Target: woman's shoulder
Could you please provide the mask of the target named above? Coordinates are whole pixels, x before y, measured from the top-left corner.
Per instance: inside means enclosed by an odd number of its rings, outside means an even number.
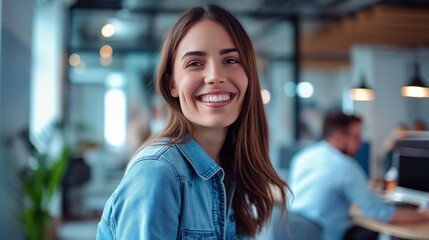
[[[177,147],[177,145],[171,143],[171,139],[167,138],[163,138],[152,142],[144,147],[138,150],[131,159],[129,163],[127,168],[127,172],[134,168],[138,168],[149,165],[160,164],[166,165],[178,175],[187,175],[189,172],[187,164],[185,159]]]
[[[132,157],[130,161],[131,162],[138,160],[149,159],[159,159],[162,154],[174,145],[169,144],[171,141],[167,138],[163,138],[158,140],[152,141],[148,144],[145,145],[136,151]]]

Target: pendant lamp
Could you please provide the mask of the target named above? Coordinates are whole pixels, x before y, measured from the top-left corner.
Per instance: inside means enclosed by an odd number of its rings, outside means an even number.
[[[356,87],[351,88],[349,93],[352,100],[355,101],[372,101],[375,97],[375,93],[373,89],[367,86],[366,82],[364,77],[362,77],[359,83]]]
[[[401,88],[401,92],[402,96],[406,97],[425,98],[429,97],[429,90],[428,86],[424,83],[422,78],[420,76],[419,71],[419,67],[418,63],[414,63],[414,74],[412,78],[410,79],[409,83]]]

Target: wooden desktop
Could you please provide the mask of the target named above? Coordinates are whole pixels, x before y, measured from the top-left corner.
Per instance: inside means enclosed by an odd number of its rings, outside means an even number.
[[[359,211],[355,206],[352,206],[350,213],[355,224],[362,227],[379,233],[385,236],[416,240],[429,240],[429,221],[409,223],[386,223],[375,220],[365,218]]]

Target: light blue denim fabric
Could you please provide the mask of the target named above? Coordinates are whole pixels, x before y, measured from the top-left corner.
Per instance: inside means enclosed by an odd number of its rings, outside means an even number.
[[[98,225],[97,239],[102,240],[125,239],[123,240],[144,239],[243,239],[237,234],[231,204],[227,207],[225,187],[223,183],[224,171],[215,161],[192,139],[189,143],[168,146],[164,143],[148,146],[138,153],[132,159],[122,180],[118,187],[107,201],[100,221]]]

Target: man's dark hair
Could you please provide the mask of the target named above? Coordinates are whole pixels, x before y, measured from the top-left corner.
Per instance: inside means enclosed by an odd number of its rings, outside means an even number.
[[[325,140],[326,139],[332,136],[335,131],[340,131],[347,132],[350,126],[355,123],[361,123],[362,121],[361,117],[359,117],[355,115],[347,115],[343,113],[343,112],[339,110],[335,110],[335,111],[328,112],[325,117],[323,124],[323,129],[322,136]]]

